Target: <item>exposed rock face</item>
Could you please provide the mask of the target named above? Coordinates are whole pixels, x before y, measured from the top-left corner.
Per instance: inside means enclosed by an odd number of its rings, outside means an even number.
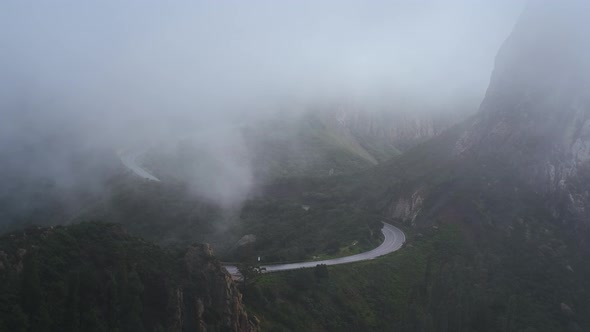
[[[494,177],[506,171],[527,183],[532,191],[546,196],[555,217],[579,221],[578,225],[590,225],[590,120],[590,32],[590,4],[584,1],[572,0],[559,1],[537,0],[530,2],[510,36],[503,45],[496,58],[496,63],[486,95],[477,114],[463,124],[458,139],[449,140],[452,152],[447,160],[440,156],[433,159],[442,164],[445,160],[457,164],[451,168],[476,167]],[[416,219],[416,205],[410,197],[420,188],[422,201],[428,199],[431,188],[418,183],[403,191],[402,198],[389,204],[390,215],[408,220]],[[498,166],[504,168],[496,172],[490,169]],[[436,146],[440,149],[447,150],[448,146]]]
[[[182,331],[257,331],[257,319],[251,321],[242,306],[242,297],[229,274],[213,256],[211,247],[207,244],[191,246],[185,255],[184,260],[185,266],[188,273],[190,282],[196,286],[196,299],[181,291],[178,294],[180,306],[178,307],[180,316],[185,318],[181,320]],[[187,300],[193,302],[187,304]]]
[[[455,153],[462,156],[475,155],[507,161],[539,192],[544,192],[566,202],[570,210],[584,213],[584,206],[590,206],[588,192],[579,190],[578,182],[585,182],[585,172],[590,160],[590,37],[590,23],[587,19],[590,12],[590,5],[582,1],[571,0],[558,2],[546,0],[542,1],[531,1],[511,35],[504,44],[496,59],[496,64],[486,96],[474,123],[456,144]]]
[[[253,234],[246,234],[248,235],[244,235],[237,243],[237,246],[240,247],[247,245],[252,244],[256,242],[256,236]]]
[[[341,107],[336,110],[331,112],[327,112],[333,119],[337,125],[347,131],[361,142],[371,142],[372,145],[379,141],[382,144],[390,144],[400,151],[404,151],[418,144],[439,134],[446,129],[463,119],[464,115],[445,112],[444,116],[440,114],[437,115],[429,113],[414,112],[368,111],[356,110],[352,108]]]
[[[421,192],[418,190],[409,197],[403,197],[399,198],[395,204],[391,205],[390,211],[387,215],[391,216],[398,219],[411,221],[413,223],[416,218],[420,212],[422,207],[423,199]]]

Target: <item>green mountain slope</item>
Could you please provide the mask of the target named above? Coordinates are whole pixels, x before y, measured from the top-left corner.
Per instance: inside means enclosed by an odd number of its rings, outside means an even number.
[[[252,331],[257,330],[256,322],[250,322],[241,304],[241,297],[231,279],[211,254],[207,245],[192,246],[183,253],[166,251],[141,239],[129,235],[114,224],[84,223],[77,225],[44,229],[35,227],[20,232],[4,235],[0,239],[0,330],[5,331],[185,331],[202,329],[213,330]]]
[[[590,249],[586,213],[589,207],[587,197],[587,136],[585,132],[588,121],[587,83],[589,78],[586,66],[590,48],[580,31],[588,31],[587,6],[574,0],[563,3],[540,1],[531,4],[502,50],[485,100],[479,113],[470,120],[384,164],[332,187],[357,207],[392,218],[414,230],[407,248],[382,260],[361,265],[336,267],[314,273],[294,272],[265,277],[247,293],[246,302],[260,312],[267,327],[279,330],[491,331],[589,331]],[[295,319],[287,314],[286,307],[292,307]],[[291,289],[298,285],[303,290],[295,294]],[[573,52],[555,52],[556,48]]]

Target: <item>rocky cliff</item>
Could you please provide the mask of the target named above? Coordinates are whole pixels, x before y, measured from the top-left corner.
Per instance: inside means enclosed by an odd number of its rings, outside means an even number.
[[[179,308],[178,315],[182,316],[181,322],[182,330],[193,331],[214,331],[219,328],[223,331],[256,331],[258,324],[257,319],[248,316],[242,305],[242,297],[228,272],[220,264],[213,255],[211,247],[206,244],[190,246],[184,257],[185,268],[191,285],[196,285],[197,298],[190,296],[186,299],[183,290],[179,289],[177,300],[182,304]],[[209,325],[212,313],[217,315],[218,320],[214,327]]]
[[[340,107],[335,110],[327,113],[325,119],[335,123],[341,128],[345,130],[364,144],[389,144],[402,152],[439,134],[465,118],[468,112],[454,112],[439,110],[435,112],[403,110],[365,111],[350,107]]]
[[[457,143],[455,153],[465,156],[474,155],[506,160],[538,191],[554,195],[555,199],[567,204],[570,211],[584,214],[584,206],[590,206],[588,191],[579,191],[579,182],[585,182],[590,155],[590,38],[589,4],[581,1],[570,0],[566,1],[533,1],[529,4],[516,27],[497,55],[496,64],[486,96],[474,123]]]
[[[45,229],[36,227],[3,236],[0,240],[0,331],[40,330],[70,331],[258,331],[258,320],[254,317],[248,316],[242,305],[241,295],[230,276],[214,257],[208,245],[193,245],[185,253],[169,252],[147,242],[129,235],[117,225],[97,223],[85,223],[76,225]]]
[[[439,202],[433,203],[429,197],[436,191],[443,201],[454,193],[444,186],[455,188],[461,184],[472,189],[479,187],[480,192],[473,192],[480,197],[482,192],[528,190],[534,194],[543,196],[554,217],[566,221],[577,220],[576,225],[588,225],[590,214],[590,195],[588,189],[590,182],[590,38],[590,5],[581,1],[569,0],[565,1],[531,1],[498,54],[488,90],[477,114],[417,149],[411,149],[399,162],[391,164],[402,177],[404,189],[387,190],[395,193],[386,207],[389,215],[407,220],[414,220],[421,209],[412,208],[412,196],[419,191],[421,204],[445,205]],[[397,176],[385,169],[390,178]]]

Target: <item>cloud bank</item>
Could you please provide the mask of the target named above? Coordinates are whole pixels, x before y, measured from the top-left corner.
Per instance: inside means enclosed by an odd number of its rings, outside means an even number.
[[[92,176],[102,164],[89,157],[78,157],[87,151],[115,149],[135,144],[144,145],[164,139],[270,113],[280,109],[301,109],[348,99],[368,109],[382,105],[418,104],[429,110],[447,109],[458,101],[471,103],[475,109],[484,94],[497,50],[512,28],[523,6],[523,1],[506,0],[336,1],[147,1],[5,0],[0,3],[0,45],[0,155],[4,177],[20,172],[25,179],[44,174],[66,187]],[[217,139],[231,145],[233,135]],[[213,156],[211,160],[227,160]]]

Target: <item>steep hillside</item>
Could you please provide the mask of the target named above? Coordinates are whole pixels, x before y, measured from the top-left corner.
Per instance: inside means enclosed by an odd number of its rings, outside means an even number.
[[[110,193],[101,201],[76,217],[73,221],[102,220],[122,224],[132,234],[138,235],[164,246],[183,247],[196,242],[209,242],[222,260],[251,259],[263,255],[267,261],[287,261],[309,259],[315,255],[333,254],[356,243],[355,248],[360,251],[376,247],[380,240],[380,223],[377,217],[352,205],[330,186],[325,186],[322,179],[295,178],[276,183],[233,209],[225,209],[194,195],[186,184],[175,182],[147,182],[129,175],[112,180]],[[239,247],[240,238],[253,235],[256,239],[249,248]],[[331,182],[340,183],[342,178],[334,175]]]
[[[580,232],[554,216],[545,196],[537,192],[508,165],[484,159],[453,157],[452,150],[464,131],[466,124],[446,133],[438,139],[424,144],[358,179],[342,180],[337,184],[319,186],[315,189],[324,193],[339,192],[339,198],[370,211],[379,212],[410,229],[407,247],[399,253],[358,266],[328,267],[328,278],[321,271],[297,272],[263,277],[258,284],[245,292],[245,303],[259,314],[264,326],[282,331],[296,330],[329,331],[345,330],[406,331],[583,331],[590,327],[586,314],[590,308],[588,298],[590,287],[587,239],[589,234]]]
[[[256,318],[248,318],[241,303],[241,295],[227,273],[213,257],[209,245],[193,245],[183,253],[168,252],[139,238],[130,236],[117,225],[97,223],[85,223],[66,227],[42,228],[35,227],[0,237],[0,330],[5,331],[251,331],[257,330]]]
[[[252,166],[256,178],[267,181],[271,181],[278,177],[307,176],[327,176],[353,172],[368,168],[380,162],[373,152],[365,148],[354,136],[313,113],[301,115],[287,115],[277,116],[245,127],[243,132],[247,147],[254,157]],[[399,153],[393,145],[380,147],[379,153],[389,159]]]
[[[589,225],[582,220],[588,218],[586,207],[590,206],[590,197],[582,185],[587,182],[590,157],[590,42],[589,6],[581,1],[552,2],[548,1],[536,1],[531,3],[513,33],[500,50],[487,94],[475,121],[456,145],[456,153],[468,158],[504,159],[509,162],[518,176],[550,199],[556,215],[566,218],[576,217],[581,224]]]
[[[336,107],[332,110],[320,111],[319,116],[324,123],[329,123],[352,136],[367,150],[372,152],[380,162],[390,159],[379,152],[380,146],[387,145],[393,146],[398,152],[403,152],[429,139],[438,135],[448,128],[465,119],[472,111],[468,106],[454,105],[454,109],[450,110],[442,106],[438,108],[424,106],[420,107],[414,106],[399,107],[395,109],[364,110],[360,107],[348,106]]]
[[[573,0],[558,4],[548,1],[538,1],[530,4],[510,37],[499,52],[489,88],[478,114],[462,125],[454,128],[437,141],[424,144],[378,172],[377,178],[387,176],[388,169],[405,168],[403,198],[389,207],[395,217],[415,217],[426,196],[444,185],[455,185],[452,178],[465,182],[470,181],[484,192],[509,190],[513,192],[520,190],[529,191],[546,200],[554,218],[582,221],[587,212],[588,194],[583,185],[587,180],[589,155],[586,148],[590,143],[587,132],[590,127],[589,69],[590,43],[585,37],[590,30],[590,24],[584,19],[590,12],[589,7]],[[435,165],[429,168],[426,164]]]
[[[305,176],[318,177],[352,173],[364,170],[397,156],[408,149],[440,133],[465,117],[461,112],[421,111],[413,113],[409,110],[364,110],[359,107],[337,105],[311,110],[307,112],[280,113],[251,120],[239,126],[227,127],[205,131],[169,144],[154,147],[145,158],[145,164],[161,177],[190,181],[195,173],[206,172],[213,174],[225,168],[233,167],[247,171],[255,183],[269,183],[278,178]]]

